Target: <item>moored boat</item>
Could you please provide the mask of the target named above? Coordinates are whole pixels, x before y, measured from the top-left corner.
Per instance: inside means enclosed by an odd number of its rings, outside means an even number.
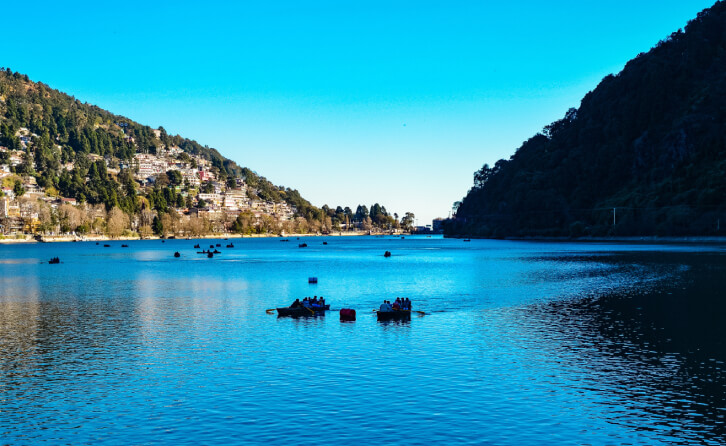
[[[410,321],[411,317],[411,310],[393,310],[391,311],[377,311],[377,317],[378,321],[388,321],[392,320],[401,321]]]
[[[297,317],[320,316],[325,314],[325,311],[329,310],[330,306],[331,305],[327,304],[323,307],[321,306],[313,308],[311,307],[286,307],[276,308],[279,317],[284,317],[282,316]]]

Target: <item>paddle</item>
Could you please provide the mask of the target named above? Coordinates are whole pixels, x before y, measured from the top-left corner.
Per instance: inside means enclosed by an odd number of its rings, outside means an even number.
[[[277,310],[274,308],[265,310],[267,312],[265,313],[271,314]]]

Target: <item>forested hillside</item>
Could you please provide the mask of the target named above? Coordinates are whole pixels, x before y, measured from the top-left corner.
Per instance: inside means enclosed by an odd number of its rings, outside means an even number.
[[[359,205],[355,213],[348,207],[314,207],[294,189],[276,186],[250,169],[239,166],[213,149],[178,135],[169,135],[164,128],[153,129],[78,100],[9,69],[0,69],[0,202],[0,236],[11,233],[56,234],[68,233],[147,234],[152,230],[158,235],[199,235],[210,232],[234,231],[243,233],[324,232],[344,229],[385,230],[412,225],[413,218],[405,218],[400,222],[377,203],[372,205],[370,215],[366,206]],[[112,214],[118,218],[117,230],[109,231]]]
[[[158,148],[177,146],[187,153],[199,156],[210,161],[221,182],[236,177],[245,178],[249,184],[259,190],[262,199],[281,201],[286,199],[303,211],[311,205],[296,192],[276,187],[264,178],[224,157],[216,150],[177,135],[169,135],[161,126],[158,137],[153,129],[89,104],[81,102],[73,97],[55,90],[40,82],[32,82],[28,77],[8,69],[0,70],[0,145],[12,150],[22,150],[21,141],[17,134],[18,129],[27,128],[31,133],[39,136],[30,157],[34,163],[24,163],[16,173],[36,175],[41,187],[53,186],[63,196],[87,200],[90,204],[103,203],[109,206],[119,205],[128,212],[135,212],[137,205],[129,194],[118,194],[118,188],[105,178],[87,182],[82,180],[88,176],[91,164],[87,155],[93,154],[118,160],[131,160],[136,153],[156,154]],[[63,171],[61,164],[75,163],[75,171]]]
[[[494,237],[519,236],[708,235],[721,234],[726,223],[726,3],[719,1],[713,7],[702,12],[683,29],[676,31],[648,52],[639,54],[618,74],[605,77],[597,87],[583,98],[579,108],[568,110],[564,118],[549,125],[522,145],[510,159],[499,161],[492,166],[485,165],[475,173],[473,187],[458,205],[456,217],[447,223],[446,234]]]

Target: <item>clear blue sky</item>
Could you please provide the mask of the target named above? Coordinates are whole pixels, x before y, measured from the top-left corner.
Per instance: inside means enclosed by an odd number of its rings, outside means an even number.
[[[472,184],[472,173],[483,164],[509,157],[521,143],[573,106],[607,74],[620,71],[626,62],[681,27],[714,2],[695,0],[625,1],[500,1],[445,2],[387,1],[273,2],[104,2],[13,2],[3,5],[3,44],[0,48],[0,63],[83,100],[153,127],[160,127],[218,149],[221,153],[276,183],[296,188],[316,206],[382,203],[390,212],[415,212],[421,225],[438,216],[447,216],[453,202],[460,199]]]

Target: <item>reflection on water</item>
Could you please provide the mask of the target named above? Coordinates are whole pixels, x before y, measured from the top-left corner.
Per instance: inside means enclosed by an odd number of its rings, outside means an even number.
[[[273,442],[283,444],[357,443],[630,444],[719,444],[726,434],[725,326],[721,321],[726,305],[720,293],[726,283],[726,263],[721,249],[699,247],[521,243],[405,238],[328,238],[326,247],[314,240],[305,251],[271,240],[241,240],[212,260],[194,254],[193,241],[131,242],[129,249],[103,248],[85,243],[0,247],[0,444],[117,443],[216,443]],[[264,311],[311,295],[324,295],[334,308],[357,308],[357,322],[340,323],[337,312],[314,318],[279,318]],[[408,296],[429,315],[406,322],[377,322],[373,309],[392,296]],[[41,264],[42,259],[61,256],[62,265]],[[308,276],[319,276],[319,285],[308,285]],[[387,249],[395,254],[388,260],[379,255]],[[181,260],[170,257],[176,249],[183,253]]]

